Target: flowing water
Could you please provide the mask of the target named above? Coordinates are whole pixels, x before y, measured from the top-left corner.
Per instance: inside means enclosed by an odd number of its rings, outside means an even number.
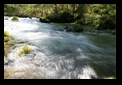
[[[4,76],[6,75],[5,79],[6,78],[11,79],[97,79],[106,77],[111,76],[116,76],[116,36],[106,33],[98,33],[100,34],[95,33],[85,32],[79,33],[60,31],[57,29],[63,29],[63,28],[65,24],[46,23],[42,23],[38,21],[40,20],[36,18],[29,19],[31,18],[19,18],[19,21],[11,21],[12,16],[7,18],[10,20],[4,20],[4,30],[5,30],[9,31],[10,35],[17,40],[25,42],[20,44],[15,44],[11,49],[9,54],[5,57],[4,58]],[[32,51],[30,54],[23,55],[19,58],[18,54],[23,46],[24,46],[27,45],[31,47]]]

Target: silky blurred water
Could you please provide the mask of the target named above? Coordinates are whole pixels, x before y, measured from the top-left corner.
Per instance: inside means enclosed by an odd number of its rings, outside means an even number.
[[[57,30],[59,29],[63,29],[65,24],[46,23],[42,23],[38,21],[40,20],[36,18],[29,19],[31,18],[19,18],[19,21],[11,21],[12,16],[7,18],[10,20],[4,20],[4,30],[7,30],[10,34],[11,36],[17,40],[23,41],[25,43],[17,44],[12,48],[10,53],[5,57],[4,58],[4,74],[9,75],[9,76],[5,78],[12,79],[93,79],[97,79],[106,77],[111,76],[116,76],[116,37],[117,36],[106,33],[98,33],[100,34],[88,32],[77,33],[61,31]],[[24,55],[20,57],[19,58],[18,54],[23,46],[26,46],[24,45],[29,45],[33,51],[29,54]],[[4,18],[7,17],[6,15]]]

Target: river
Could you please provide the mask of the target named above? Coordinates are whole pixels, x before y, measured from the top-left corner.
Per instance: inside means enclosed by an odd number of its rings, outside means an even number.
[[[12,79],[103,79],[104,77],[115,76],[116,76],[116,36],[108,33],[100,33],[84,32],[78,33],[72,32],[68,32],[57,30],[59,29],[63,29],[65,24],[47,23],[43,23],[39,22],[39,19],[35,18],[29,19],[31,18],[19,18],[19,21],[11,21],[11,17],[4,16],[4,18],[6,17],[10,20],[4,20],[4,30],[7,30],[14,39],[25,42],[20,44],[15,44],[15,45],[12,49],[11,47],[11,52],[6,56],[8,57],[4,57],[4,75],[9,75],[5,78]],[[32,51],[30,54],[27,54],[20,57],[19,58],[18,53],[22,47],[23,46],[24,46],[27,45],[31,47]]]

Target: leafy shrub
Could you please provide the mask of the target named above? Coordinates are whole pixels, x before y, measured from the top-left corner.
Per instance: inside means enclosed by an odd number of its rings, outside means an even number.
[[[18,17],[16,16],[15,15],[12,19],[12,21],[19,21]]]
[[[83,30],[82,26],[79,24],[75,24],[74,27],[73,27],[75,32],[82,32]]]
[[[115,21],[112,21],[113,17],[111,18],[110,16],[109,19],[106,19],[106,17],[102,17],[100,23],[99,27],[97,28],[98,30],[107,29],[115,29],[116,28],[116,24]]]
[[[66,11],[62,11],[62,12],[57,13],[59,14],[52,14],[47,16],[47,20],[48,18],[51,22],[62,23],[70,23],[74,21],[74,17],[71,13]]]

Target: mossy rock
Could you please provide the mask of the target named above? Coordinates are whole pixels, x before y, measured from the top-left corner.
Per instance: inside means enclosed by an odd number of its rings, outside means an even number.
[[[45,23],[50,23],[50,21],[48,19],[44,18],[40,18],[39,21]]]
[[[68,25],[63,29],[66,29],[66,31],[75,32],[82,32],[83,31],[83,27],[79,24],[74,24],[70,25],[68,27]]]
[[[82,26],[79,24],[75,24],[74,27],[73,27],[75,32],[82,32],[83,30]]]
[[[16,16],[15,16],[10,20],[15,21],[19,21],[18,17]]]
[[[10,35],[9,32],[5,30],[4,33],[4,37],[9,37],[10,39]]]
[[[116,31],[112,31],[112,34],[115,35],[116,35]]]
[[[4,20],[8,20],[8,18],[4,18]]]
[[[9,32],[5,30],[4,33],[4,42],[8,42],[10,40],[10,36]]]
[[[28,46],[24,46],[22,49],[25,54],[29,54],[31,52],[31,48]]]
[[[21,51],[19,52],[18,56],[22,56],[24,54],[28,54],[32,51],[30,47],[28,46],[23,46]]]
[[[5,43],[4,44],[4,55],[6,56],[9,51],[10,46]]]
[[[4,42],[7,42],[11,39],[9,37],[4,37]]]
[[[20,51],[18,55],[19,56],[21,57],[24,53],[21,51]]]
[[[67,33],[69,31],[73,31],[73,26],[68,26],[68,25],[63,29],[66,29]]]

